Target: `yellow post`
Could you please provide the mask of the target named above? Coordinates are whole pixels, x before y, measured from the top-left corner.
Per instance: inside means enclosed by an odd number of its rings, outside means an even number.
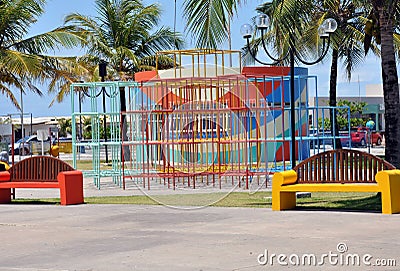
[[[381,190],[382,213],[387,214],[400,213],[400,170],[389,170],[381,171],[376,174],[375,178]]]
[[[59,146],[55,145],[53,145],[50,149],[50,154],[54,157],[58,157],[59,155]]]
[[[281,192],[281,186],[285,184],[292,184],[296,182],[297,178],[297,174],[293,169],[288,171],[278,172],[273,175],[272,184],[272,210],[277,211],[292,209],[296,207],[296,192]]]

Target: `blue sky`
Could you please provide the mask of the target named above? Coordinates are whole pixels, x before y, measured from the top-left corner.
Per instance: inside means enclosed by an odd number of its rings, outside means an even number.
[[[71,13],[76,12],[86,15],[95,15],[94,0],[48,0],[45,14],[39,18],[37,23],[33,25],[29,33],[33,35],[51,30],[58,26],[62,25],[65,16]],[[365,85],[370,84],[381,84],[380,60],[372,55],[354,72],[350,83],[348,82],[342,69],[339,66],[338,87],[338,96],[357,96],[360,88],[362,96],[365,92]],[[34,117],[45,116],[67,116],[71,114],[70,101],[68,96],[63,103],[54,105],[53,107],[49,108],[50,103],[54,97],[54,94],[50,96],[46,93],[47,87],[43,86],[41,89],[46,94],[42,97],[28,93],[23,96],[24,112],[32,113]],[[232,26],[232,31],[233,49],[239,49],[244,46],[244,41],[241,37],[240,32],[240,25],[250,22],[252,16],[256,15],[255,7],[264,1],[253,0],[242,6],[237,16],[235,16]],[[329,82],[330,58],[326,57],[323,63],[312,66],[308,66],[310,75],[318,75],[318,91],[323,97],[328,95]],[[169,26],[173,29],[174,5],[174,0],[167,0],[157,1],[145,0],[147,4],[155,2],[159,3],[163,11],[161,20],[161,24]],[[4,96],[0,100],[0,115],[13,113],[17,113],[17,111]],[[184,23],[181,8],[183,0],[177,0],[177,32],[184,32]],[[78,48],[77,50],[57,52],[54,54],[66,55],[83,54]],[[186,34],[187,48],[192,48],[190,35]],[[20,102],[20,95],[16,94],[17,97]]]

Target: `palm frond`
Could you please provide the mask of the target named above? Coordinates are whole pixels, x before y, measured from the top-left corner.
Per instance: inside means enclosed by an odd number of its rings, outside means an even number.
[[[19,111],[21,109],[16,98],[15,97],[11,89],[6,85],[0,83],[0,93],[6,96]]]
[[[44,76],[43,72],[43,67],[41,67],[42,62],[42,58],[37,55],[27,54],[13,50],[3,50],[2,52],[3,54],[1,58],[1,63],[0,67],[8,71],[9,73],[14,74],[22,78],[30,78],[31,80],[35,80],[39,79]]]
[[[154,69],[155,65],[154,56],[156,51],[173,48],[176,40],[178,47],[182,46],[183,42],[180,33],[176,34],[166,27],[158,27],[161,9],[158,4],[145,5],[139,0],[95,0],[97,15],[92,17],[76,13],[68,15],[65,20],[66,25],[80,37],[84,38],[86,43],[86,54],[82,57],[74,60],[58,59],[58,65],[64,69],[54,69],[50,89],[59,90],[54,101],[62,101],[69,92],[69,84],[80,80],[89,81],[98,80],[98,64],[101,59],[107,61],[108,79],[112,80],[118,77],[124,80],[132,80],[134,73],[146,69]]]
[[[82,45],[86,42],[83,36],[83,32],[75,32],[73,27],[69,26],[64,27],[60,27],[48,32],[41,34],[22,40],[16,42],[12,44],[10,44],[5,48],[13,48],[18,51],[27,53],[32,54],[44,54],[49,52],[49,50],[58,50],[62,48],[73,48],[78,45]]]
[[[0,40],[0,46],[7,46],[15,41],[20,39],[27,34],[29,29],[30,25],[36,22],[36,18],[44,13],[44,8],[45,0],[11,0],[7,1],[0,1],[0,31],[1,35]]]
[[[186,0],[183,5],[183,9],[184,17],[187,22],[185,30],[190,32],[195,40],[196,46],[199,48],[208,48],[215,49],[225,41],[227,40],[229,30],[228,28],[229,22],[235,12],[240,1],[226,0]]]

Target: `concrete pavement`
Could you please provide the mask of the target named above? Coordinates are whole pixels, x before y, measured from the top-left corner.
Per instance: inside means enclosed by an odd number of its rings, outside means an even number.
[[[400,216],[375,213],[308,211],[296,211],[274,212],[269,209],[225,208],[207,208],[189,211],[158,206],[113,205],[81,205],[77,206],[31,205],[0,205],[0,233],[1,237],[0,258],[0,270],[100,270],[175,270],[179,271],[200,270],[284,270],[288,269],[299,270],[400,270],[399,250],[400,238],[399,232]],[[383,260],[387,263],[396,261],[396,267],[379,267],[366,264],[375,264],[378,259]],[[358,267],[345,259],[357,256],[362,261]],[[280,254],[288,256],[279,260],[289,265],[285,266],[278,263],[277,256],[271,259],[272,254]],[[311,267],[308,258],[315,255],[316,267],[311,258]],[[269,262],[265,264],[265,256],[267,251]],[[297,256],[300,262],[295,266]]]
[[[161,206],[115,205],[93,205],[59,206],[43,204],[13,204],[0,206],[0,271],[66,270],[86,271],[91,270],[156,270],[186,271],[195,270],[299,270],[400,270],[400,237],[399,233],[400,215],[386,215],[370,212],[296,211],[273,212],[269,209],[239,208],[221,208],[213,207],[191,210]],[[106,180],[101,190],[96,189],[90,178],[85,178],[85,196],[124,195],[142,194],[147,192],[131,185],[128,190],[123,190]],[[18,189],[17,197],[30,198],[59,197],[59,191],[55,189]],[[160,188],[151,190],[156,194],[171,193],[172,189]],[[206,189],[188,190],[173,193],[211,192]],[[212,190],[220,193],[219,189]]]

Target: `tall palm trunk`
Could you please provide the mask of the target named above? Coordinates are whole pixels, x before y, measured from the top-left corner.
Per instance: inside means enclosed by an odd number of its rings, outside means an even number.
[[[393,28],[392,19],[388,11],[388,7],[384,5],[383,1],[379,0],[375,2],[378,6],[376,7],[379,14],[381,41],[381,62],[382,76],[385,110],[385,137],[386,141],[385,158],[391,163],[398,168],[400,168],[400,104],[398,80],[393,40]]]
[[[337,89],[338,59],[338,55],[339,53],[337,49],[333,49],[332,55],[332,59],[330,75],[330,79],[329,100],[329,106],[334,107],[336,107]],[[330,110],[331,130],[332,134],[334,134],[337,138],[339,135],[339,126],[337,120],[337,113],[338,112],[333,109]],[[337,149],[341,149],[342,147],[341,142],[339,137],[335,141],[335,148]]]

